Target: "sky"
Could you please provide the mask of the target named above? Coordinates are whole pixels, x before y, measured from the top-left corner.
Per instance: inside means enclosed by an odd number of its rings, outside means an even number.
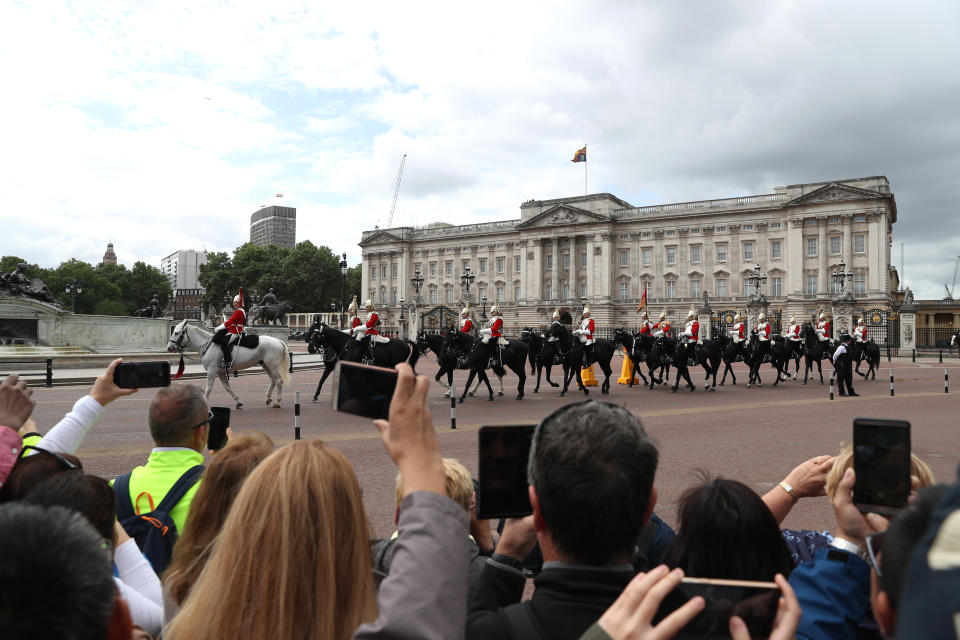
[[[48,268],[73,257],[97,264],[111,241],[122,264],[153,263],[178,249],[233,250],[249,239],[249,216],[263,204],[297,207],[297,237],[360,260],[360,232],[387,224],[401,155],[408,155],[392,225],[458,224],[519,218],[521,202],[582,194],[584,165],[570,163],[576,150],[588,143],[589,192],[610,192],[636,206],[772,192],[777,185],[887,175],[899,209],[891,259],[900,268],[900,243],[904,244],[906,282],[920,298],[943,297],[960,250],[960,63],[960,4],[948,2],[703,1],[685,2],[389,2],[115,1],[8,0],[0,5],[0,52],[5,90],[0,106],[0,223],[13,232],[0,237],[0,255],[18,255]]]

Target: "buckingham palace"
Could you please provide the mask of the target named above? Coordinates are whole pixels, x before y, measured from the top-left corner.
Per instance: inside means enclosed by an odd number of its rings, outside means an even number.
[[[398,322],[402,301],[409,316],[442,306],[454,308],[467,299],[480,315],[496,300],[508,328],[546,324],[555,309],[568,310],[577,319],[582,299],[588,300],[597,323],[611,327],[637,323],[637,307],[645,288],[652,317],[665,310],[672,322],[684,320],[691,305],[700,305],[706,292],[713,309],[746,308],[760,281],[770,307],[804,319],[823,307],[829,309],[841,286],[852,295],[857,308],[890,309],[891,233],[898,212],[886,176],[779,186],[766,194],[637,207],[608,193],[523,202],[518,219],[462,225],[438,222],[424,226],[378,229],[362,233],[362,295],[373,300],[389,325]]]

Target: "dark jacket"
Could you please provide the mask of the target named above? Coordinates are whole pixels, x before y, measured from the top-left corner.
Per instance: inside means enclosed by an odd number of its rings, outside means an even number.
[[[831,547],[817,550],[813,561],[798,565],[788,579],[795,592],[803,612],[797,632],[796,638],[815,640],[826,638],[833,640],[851,639],[857,638],[858,626],[869,606],[870,566],[856,555]]]
[[[371,542],[371,552],[374,576],[378,585],[389,575],[398,537],[396,535],[390,538],[378,539]],[[488,557],[481,554],[478,546],[473,539],[469,537],[470,556],[469,571],[468,575],[467,602],[471,600],[478,587],[480,575]]]
[[[471,601],[468,613],[466,639],[473,640],[528,638],[508,619],[519,614],[529,620],[531,615],[543,638],[552,640],[578,639],[606,610],[617,598],[636,573],[629,565],[612,568],[604,568],[548,562],[535,580],[535,590],[532,599],[520,603],[526,581],[521,571],[490,559],[481,573],[477,594]]]

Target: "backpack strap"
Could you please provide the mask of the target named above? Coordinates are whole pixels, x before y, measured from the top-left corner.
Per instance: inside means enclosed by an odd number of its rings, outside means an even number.
[[[505,607],[502,611],[506,619],[507,625],[512,637],[516,640],[545,640],[547,637],[540,626],[535,617],[531,606],[527,603],[522,603],[517,606],[513,606]]]
[[[155,510],[169,513],[173,508],[183,497],[200,479],[204,470],[204,465],[197,465],[185,471],[169,490],[160,503],[156,506]]]
[[[117,519],[121,522],[135,515],[134,507],[130,497],[129,481],[132,473],[127,473],[116,477],[113,487],[117,497]]]

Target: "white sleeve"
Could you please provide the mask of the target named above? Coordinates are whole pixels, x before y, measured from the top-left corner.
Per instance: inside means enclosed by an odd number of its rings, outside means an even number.
[[[158,636],[161,631],[162,607],[141,594],[118,578],[114,578],[118,591],[126,603],[130,612],[133,623],[142,627],[152,636]]]
[[[114,561],[117,567],[120,580],[145,597],[156,604],[162,606],[163,602],[162,588],[159,578],[138,547],[134,539],[129,539],[115,550]]]
[[[50,451],[73,454],[77,451],[90,428],[105,415],[105,408],[90,396],[87,395],[76,401],[72,409],[60,422],[47,432],[37,445]]]

